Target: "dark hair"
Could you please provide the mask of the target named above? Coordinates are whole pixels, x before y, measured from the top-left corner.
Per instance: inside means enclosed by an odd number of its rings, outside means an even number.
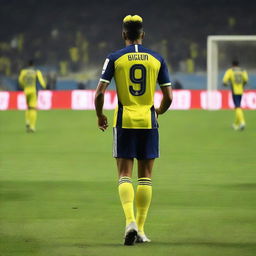
[[[232,63],[233,66],[238,66],[239,65],[239,61],[237,60],[233,60]]]
[[[124,23],[123,24],[123,31],[124,31],[127,38],[128,39],[132,41],[139,39],[140,35],[143,31],[143,29],[142,22],[135,21],[129,21]]]
[[[30,66],[33,66],[34,64],[34,59],[33,61],[32,59],[28,61],[28,65]]]

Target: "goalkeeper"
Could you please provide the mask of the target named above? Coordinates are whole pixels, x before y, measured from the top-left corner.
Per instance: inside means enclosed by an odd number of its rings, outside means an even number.
[[[232,67],[227,70],[224,75],[223,80],[223,85],[226,86],[230,85],[232,90],[232,96],[235,108],[235,120],[232,126],[235,130],[244,130],[245,126],[245,121],[243,112],[241,108],[241,101],[243,93],[244,87],[248,81],[248,76],[247,72],[240,67],[239,66],[239,62],[236,60],[232,62]]]

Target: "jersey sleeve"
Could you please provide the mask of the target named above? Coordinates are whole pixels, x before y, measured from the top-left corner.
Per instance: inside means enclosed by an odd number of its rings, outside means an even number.
[[[24,88],[23,80],[24,76],[24,72],[22,69],[19,75],[18,80],[20,88]]]
[[[43,88],[46,88],[46,83],[41,72],[42,71],[37,70],[36,72],[37,76],[39,82]]]
[[[225,73],[223,79],[223,84],[228,84],[229,81],[231,76],[231,71],[229,68]]]
[[[102,73],[100,80],[102,82],[110,83],[112,78],[114,75],[114,61],[110,54],[106,59],[103,66]]]
[[[160,86],[170,86],[171,84],[168,71],[167,65],[164,59],[162,59],[162,60],[158,76],[158,82]]]
[[[248,74],[246,70],[244,70],[243,73],[243,80],[245,85],[247,83],[249,78],[248,79]]]

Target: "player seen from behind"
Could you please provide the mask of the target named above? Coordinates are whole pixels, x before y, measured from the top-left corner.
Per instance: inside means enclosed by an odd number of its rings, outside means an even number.
[[[27,106],[27,110],[25,112],[25,116],[26,128],[27,132],[35,132],[36,128],[37,110],[37,93],[36,84],[38,80],[39,82],[43,88],[46,88],[46,83],[40,70],[35,69],[33,60],[30,60],[27,67],[21,70],[20,74],[18,79],[20,87],[23,89],[26,99]]]
[[[95,100],[95,104],[99,128],[103,131],[107,129],[108,125],[107,117],[103,114],[104,94],[107,87],[114,76],[118,99],[118,105],[115,111],[114,117],[113,140],[113,155],[116,159],[119,178],[119,194],[126,219],[124,245],[132,245],[136,242],[150,242],[144,232],[144,226],[151,201],[152,191],[152,184],[151,180],[152,170],[155,158],[159,158],[159,141],[157,116],[166,112],[170,106],[172,101],[172,92],[167,66],[163,58],[159,54],[148,49],[141,45],[145,34],[143,30],[142,19],[138,14],[133,16],[129,15],[123,19],[123,37],[126,47],[109,55],[104,64],[101,78],[96,91]],[[135,197],[136,213],[136,219],[134,212],[134,191],[132,183],[132,171],[135,157],[138,161],[138,183]],[[160,107],[155,109],[154,106],[154,95],[157,81],[159,83],[163,96]]]
[[[231,87],[232,92],[232,96],[235,108],[235,120],[232,126],[235,130],[243,130],[245,127],[245,121],[243,112],[241,108],[241,101],[244,89],[244,87],[248,81],[248,76],[247,72],[240,67],[239,66],[239,62],[235,60],[235,61],[232,62],[232,67],[228,69],[225,73],[223,78],[223,82],[224,86],[226,86],[230,85]]]

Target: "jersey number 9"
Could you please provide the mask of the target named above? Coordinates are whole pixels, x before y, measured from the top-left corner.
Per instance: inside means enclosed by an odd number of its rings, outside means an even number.
[[[236,78],[234,79],[236,84],[240,84],[244,81],[243,80],[242,74],[238,73],[237,74],[236,72],[234,77]]]
[[[140,96],[144,94],[146,90],[146,67],[141,64],[134,64],[130,69],[130,78],[131,82],[135,84],[139,84],[140,85],[140,89],[136,91],[132,85],[129,86],[129,90],[132,95],[135,96]],[[141,71],[141,75],[140,78],[138,78],[135,76],[136,70],[140,70]]]
[[[27,75],[24,77],[24,81],[27,86],[33,86],[35,82],[36,82],[34,77],[29,75]]]

